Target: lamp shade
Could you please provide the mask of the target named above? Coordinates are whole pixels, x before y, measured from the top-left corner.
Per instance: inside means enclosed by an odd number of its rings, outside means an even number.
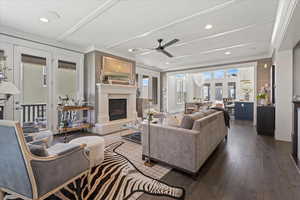
[[[3,82],[0,82],[0,94],[11,95],[15,95],[20,93],[20,91],[18,89],[13,83],[5,81],[1,81]]]

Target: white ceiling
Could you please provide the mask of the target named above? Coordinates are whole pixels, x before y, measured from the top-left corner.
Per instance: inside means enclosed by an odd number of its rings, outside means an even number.
[[[67,44],[77,45],[87,49],[91,47],[135,59],[138,63],[159,68],[165,71],[220,62],[226,62],[270,55],[270,47],[276,13],[279,0],[87,0],[0,0],[0,25],[18,30],[23,32],[40,36]],[[171,59],[157,52],[152,52],[140,55],[144,52],[127,52],[131,48],[150,48],[157,47],[157,38],[162,38],[166,41],[176,38],[181,39],[177,44],[167,49],[176,57]],[[50,23],[43,23],[39,21],[40,17],[50,17]],[[214,25],[209,31],[203,28],[208,24]],[[53,17],[53,12],[58,14],[59,18]],[[230,51],[231,55],[225,55],[225,51]]]

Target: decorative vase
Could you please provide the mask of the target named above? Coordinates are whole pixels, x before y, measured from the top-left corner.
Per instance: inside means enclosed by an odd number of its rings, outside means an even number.
[[[266,105],[266,99],[260,99],[260,105],[264,105],[262,106]]]

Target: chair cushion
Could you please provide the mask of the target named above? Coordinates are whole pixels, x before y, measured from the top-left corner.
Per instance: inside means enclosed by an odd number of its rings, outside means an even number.
[[[48,155],[48,153],[45,147],[42,145],[28,144],[28,146],[30,150],[31,153],[37,156],[42,157],[47,157]]]
[[[72,151],[77,150],[75,149],[80,149],[80,145],[72,143],[58,143],[54,145],[47,149],[48,154],[53,155],[63,155]]]

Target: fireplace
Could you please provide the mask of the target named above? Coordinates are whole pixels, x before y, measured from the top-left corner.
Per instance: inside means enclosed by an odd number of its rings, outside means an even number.
[[[123,130],[123,126],[131,122],[135,122],[137,118],[136,105],[136,95],[137,87],[132,85],[126,85],[108,84],[96,83],[97,88],[97,92],[98,100],[96,104],[97,121],[91,132],[101,135],[104,135]]]
[[[109,99],[109,120],[112,121],[122,119],[126,119],[127,117],[127,99]]]

